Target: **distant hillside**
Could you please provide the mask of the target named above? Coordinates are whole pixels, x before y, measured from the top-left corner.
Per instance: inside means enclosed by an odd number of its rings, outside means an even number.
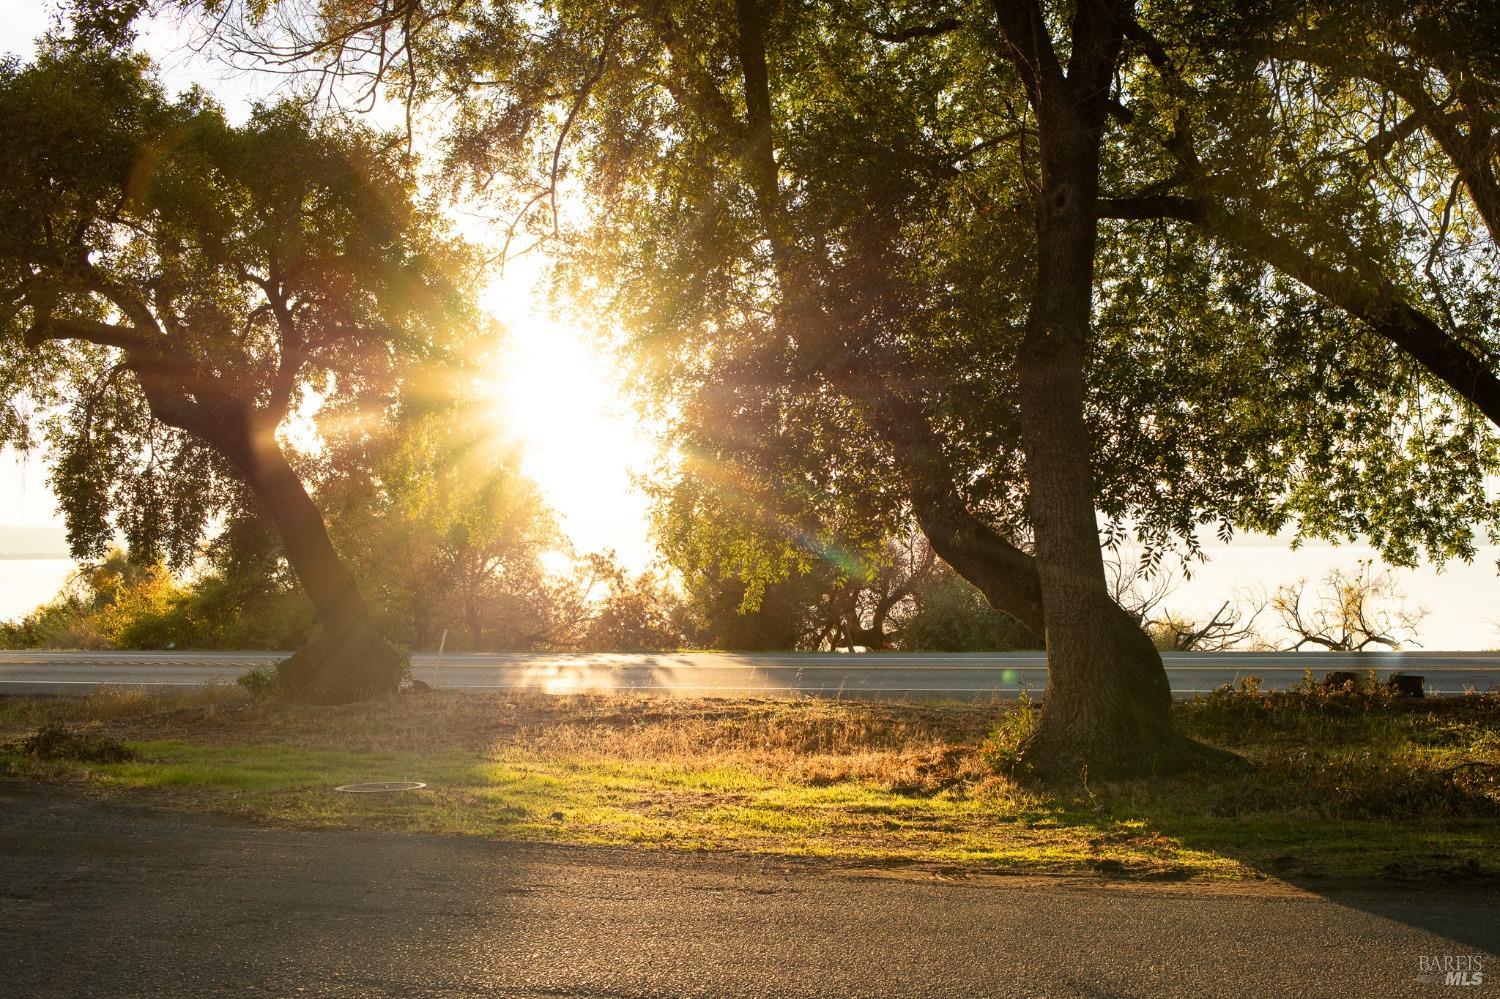
[[[33,527],[0,525],[0,559],[35,558],[66,558],[70,556],[63,527]]]

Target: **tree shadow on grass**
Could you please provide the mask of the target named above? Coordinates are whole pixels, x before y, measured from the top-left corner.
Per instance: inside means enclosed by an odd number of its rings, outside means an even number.
[[[1265,878],[1309,891],[1337,903],[1431,932],[1451,952],[1500,950],[1500,764],[1494,751],[1500,727],[1500,698],[1490,696],[1411,703],[1379,702],[1304,692],[1302,696],[1253,697],[1180,707],[1179,720],[1189,734],[1243,754],[1256,764],[1254,771],[1091,784],[1087,780],[1047,788],[1059,821],[1093,829],[1103,875],[1173,877],[1172,852],[1184,849],[1231,860]],[[1163,862],[1110,860],[1110,855],[1144,858],[1155,852]]]

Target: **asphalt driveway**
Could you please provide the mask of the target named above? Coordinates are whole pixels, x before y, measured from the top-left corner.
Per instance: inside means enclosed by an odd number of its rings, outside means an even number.
[[[1274,883],[1247,886],[1124,885],[1073,879],[936,877],[850,871],[816,863],[626,850],[528,846],[455,838],[256,827],[205,817],[95,801],[71,792],[0,783],[0,996],[196,995],[843,996],[1384,996],[1494,994],[1500,971],[1500,897],[1437,886],[1313,893]],[[1465,988],[1425,982],[1423,959],[1444,956],[1483,964],[1484,984]]]

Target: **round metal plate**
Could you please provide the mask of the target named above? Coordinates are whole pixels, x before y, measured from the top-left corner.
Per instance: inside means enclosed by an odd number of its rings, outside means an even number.
[[[413,781],[396,781],[394,782],[369,782],[349,784],[336,787],[335,791],[350,793],[382,793],[421,789],[426,787],[426,783]]]

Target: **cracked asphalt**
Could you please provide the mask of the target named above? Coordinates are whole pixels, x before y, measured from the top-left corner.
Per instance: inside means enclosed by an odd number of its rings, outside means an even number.
[[[1492,891],[1441,887],[1311,892],[1282,885],[1133,885],[1058,878],[945,878],[733,856],[512,844],[460,838],[276,828],[95,800],[70,791],[0,783],[0,996],[403,995],[599,996],[1340,996],[1485,995],[1500,992],[1500,898]],[[1465,987],[1420,982],[1421,957],[1468,956],[1483,965],[1484,984]]]

